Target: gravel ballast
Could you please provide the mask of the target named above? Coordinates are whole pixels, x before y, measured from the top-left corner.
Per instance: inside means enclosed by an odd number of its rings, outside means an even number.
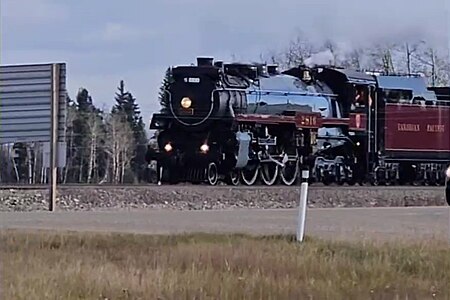
[[[102,209],[161,209],[194,210],[247,208],[261,208],[265,209],[284,208],[292,208],[298,205],[300,188],[286,188],[281,187],[273,188],[220,187],[188,186],[150,186],[145,188],[91,188],[64,188],[58,190],[57,209],[62,210],[81,210],[86,211]],[[340,207],[393,207],[416,206],[446,206],[443,188],[426,189],[414,188],[408,189],[404,187],[400,189],[386,188],[349,188],[341,187],[321,189],[319,186],[309,189],[308,199],[309,207],[323,208]],[[25,211],[48,210],[48,190],[19,190],[11,189],[9,190],[0,190],[0,211]]]

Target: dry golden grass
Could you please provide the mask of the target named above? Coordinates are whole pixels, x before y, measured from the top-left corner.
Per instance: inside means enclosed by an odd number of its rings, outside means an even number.
[[[0,235],[2,267],[1,276],[2,299],[163,299],[450,299],[450,251],[447,244],[435,242],[417,245],[403,244],[370,244],[324,241],[309,238],[303,245],[296,244],[292,237],[255,237],[239,235],[211,235],[203,234],[172,236],[155,236],[115,234],[57,233],[42,232],[28,233],[3,230]]]

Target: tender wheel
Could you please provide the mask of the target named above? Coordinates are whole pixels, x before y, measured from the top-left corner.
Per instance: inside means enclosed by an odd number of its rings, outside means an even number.
[[[256,181],[258,177],[259,166],[252,166],[252,168],[250,169],[245,168],[241,170],[240,175],[241,173],[241,178],[244,183],[249,186],[255,184]]]
[[[277,179],[279,170],[279,166],[277,164],[273,163],[263,163],[260,169],[260,175],[261,179],[265,185],[271,186],[271,185],[275,184],[275,183]]]
[[[210,185],[216,185],[218,181],[218,170],[217,166],[215,162],[211,162],[208,166],[207,171],[207,180]]]
[[[288,161],[285,165],[285,167],[281,168],[280,177],[284,185],[290,186],[296,183],[298,178],[300,168],[299,167],[299,161],[298,159],[294,161]]]

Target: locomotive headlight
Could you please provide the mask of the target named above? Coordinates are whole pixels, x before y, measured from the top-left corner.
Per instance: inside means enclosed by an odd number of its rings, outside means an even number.
[[[183,108],[187,109],[191,107],[192,102],[190,98],[189,97],[186,97],[182,98],[182,99],[180,103]]]
[[[164,149],[168,152],[169,152],[173,149],[170,143],[167,143],[164,147]]]
[[[208,152],[209,150],[209,146],[205,143],[206,144],[202,144],[200,147],[200,150],[204,153]]]

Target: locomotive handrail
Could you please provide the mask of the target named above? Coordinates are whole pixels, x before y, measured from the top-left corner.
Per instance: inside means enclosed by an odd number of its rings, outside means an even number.
[[[256,90],[255,92],[271,94],[293,95],[310,96],[314,96],[333,97],[338,97],[338,95],[334,94],[321,93],[303,92],[287,92],[275,90]],[[254,91],[250,91],[251,94]]]
[[[223,88],[219,90],[226,91],[237,91],[244,92],[247,94],[259,94],[263,93],[272,94],[291,95],[312,96],[336,97],[339,95],[335,94],[322,93],[302,92],[293,92],[277,90],[265,90],[261,89],[248,91],[247,89],[241,89],[227,88],[223,87]]]

